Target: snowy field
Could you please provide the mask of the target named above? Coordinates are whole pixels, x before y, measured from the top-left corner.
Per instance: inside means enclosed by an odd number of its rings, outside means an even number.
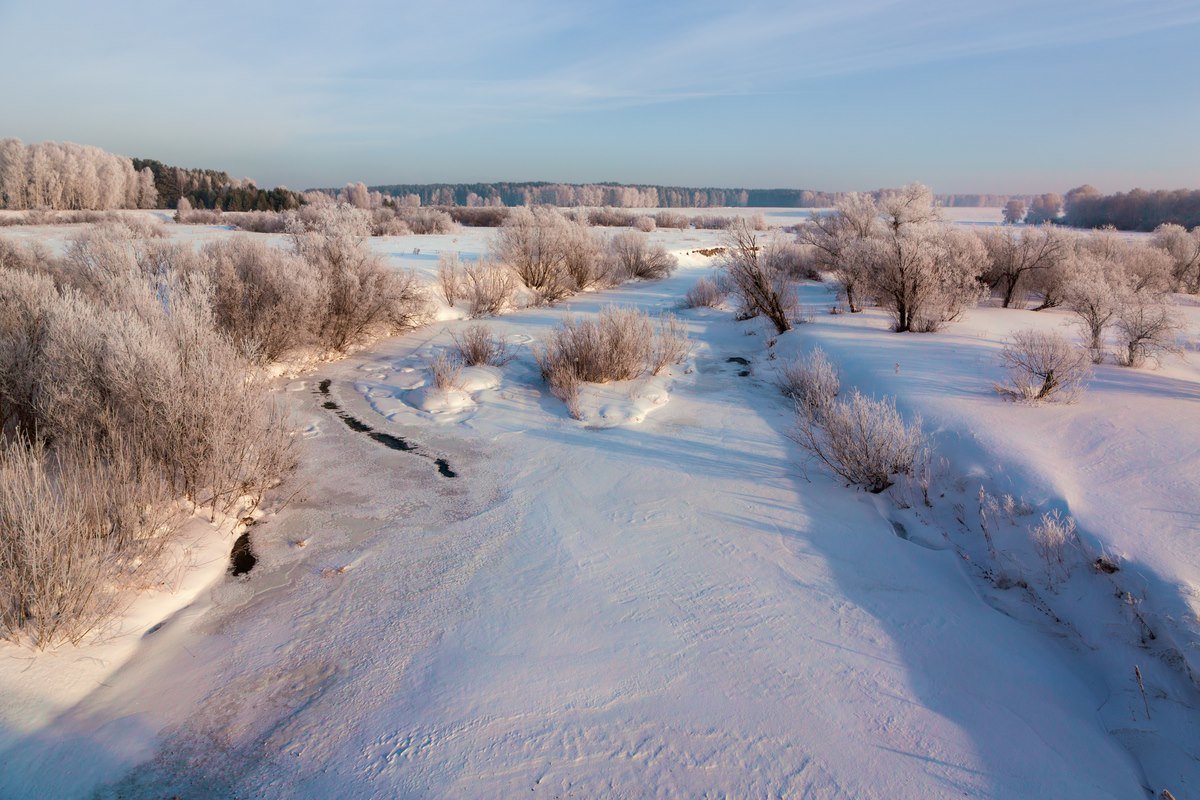
[[[759,320],[735,321],[731,310],[680,310],[681,297],[715,262],[697,251],[720,243],[720,231],[656,231],[649,236],[680,258],[673,278],[625,286],[487,320],[517,354],[505,367],[474,370],[462,394],[430,403],[428,362],[468,322],[444,306],[437,323],[279,384],[306,442],[300,469],[251,531],[259,564],[242,579],[225,573],[230,545],[197,520],[193,547],[180,549],[174,589],[147,593],[100,643],[42,653],[0,644],[0,798],[783,797],[828,798],[1150,798],[1166,786],[1179,800],[1200,795],[1200,549],[1200,306],[1177,295],[1187,351],[1150,370],[1100,365],[1078,404],[1037,407],[1006,402],[993,391],[1000,345],[1012,331],[1034,327],[1074,333],[1066,313],[977,308],[939,334],[891,334],[883,312],[831,315],[831,287],[805,283],[801,294],[813,320],[776,340]],[[902,412],[922,415],[936,449],[930,507],[903,484],[881,497],[846,488],[786,438],[795,412],[774,383],[780,363],[819,344],[841,368],[844,386],[895,396]],[[660,377],[587,389],[579,422],[545,389],[530,349],[566,314],[593,315],[609,303],[678,314],[694,344],[688,361]],[[433,281],[439,253],[482,254],[494,231],[466,228],[451,235],[372,238],[371,248]],[[1052,508],[1076,518],[1084,547],[1054,569],[1039,561],[1027,528]],[[0,234],[62,248],[73,227],[0,228]],[[183,240],[264,235],[170,224],[170,236]],[[996,224],[1000,209],[944,209],[961,224]],[[795,225],[808,209],[763,210],[770,225]]]

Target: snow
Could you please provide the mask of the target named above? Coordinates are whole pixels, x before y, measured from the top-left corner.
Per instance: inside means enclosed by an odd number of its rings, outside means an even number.
[[[880,312],[830,316],[827,286],[803,287],[814,321],[774,340],[758,321],[736,322],[729,311],[678,308],[683,293],[714,264],[693,251],[719,242],[717,231],[657,231],[650,235],[681,257],[677,275],[485,320],[517,356],[506,366],[464,369],[457,391],[434,392],[427,364],[467,322],[445,312],[439,322],[280,384],[306,442],[301,469],[251,532],[259,564],[245,579],[223,574],[229,538],[211,537],[221,568],[190,570],[179,595],[125,621],[125,633],[99,644],[42,654],[0,645],[0,797],[591,797],[1130,798],[1166,787],[1183,799],[1200,785],[1194,707],[1200,558],[1194,546],[1200,455],[1198,367],[1172,356],[1159,371],[1102,366],[1077,405],[1015,405],[993,393],[997,351],[1011,330],[1068,327],[1066,314],[980,308],[937,335],[893,335]],[[844,386],[895,396],[904,414],[921,413],[938,451],[932,509],[911,485],[891,491],[907,507],[844,487],[786,439],[793,412],[772,382],[780,362],[819,343],[840,367]],[[657,378],[586,388],[579,421],[543,385],[529,347],[567,314],[592,315],[611,302],[680,316],[695,346],[688,361]],[[1050,507],[1074,515],[1090,552],[1107,552],[1121,564],[1113,576],[1090,569],[1081,554],[1056,578],[1037,560],[1027,530]],[[372,247],[432,280],[439,251],[481,254],[492,232],[466,228],[453,235],[372,239]],[[979,526],[978,489],[1014,503],[992,520],[993,557]],[[344,423],[325,403],[414,449],[392,450]],[[255,235],[172,226],[172,237]],[[1194,344],[1200,308],[1184,306]],[[1146,701],[1132,676],[1135,663],[1146,680]]]

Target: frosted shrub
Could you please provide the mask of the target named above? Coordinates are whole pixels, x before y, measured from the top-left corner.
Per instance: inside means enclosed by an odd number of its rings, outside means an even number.
[[[667,318],[656,324],[645,314],[635,309],[610,306],[603,309],[596,319],[581,320],[568,316],[534,352],[542,373],[555,395],[569,403],[568,397],[578,397],[578,383],[602,383],[633,379],[649,374],[657,374],[672,364],[681,362],[687,355],[689,345],[682,327],[674,318]]]
[[[503,366],[513,358],[504,339],[495,335],[486,324],[472,324],[463,329],[460,333],[452,335],[459,358],[467,366]]]
[[[654,231],[657,226],[654,217],[645,215],[637,217],[633,220],[633,227],[644,233],[648,233]]]
[[[1033,528],[1032,537],[1035,548],[1046,566],[1048,579],[1052,584],[1054,573],[1059,570],[1067,573],[1066,560],[1066,548],[1077,540],[1076,524],[1073,518],[1062,516],[1057,509],[1043,515],[1039,523]]]
[[[485,259],[464,264],[463,271],[464,295],[471,307],[471,316],[475,318],[498,315],[511,306],[517,289],[517,279],[513,272],[506,267]]]
[[[666,314],[659,319],[653,341],[648,366],[651,374],[658,375],[671,366],[682,363],[690,354],[691,344],[683,324],[674,315]]]
[[[542,303],[554,303],[570,295],[574,290],[574,283],[567,270],[566,261],[572,226],[577,224],[568,221],[555,210],[547,208],[519,208],[513,210],[497,232],[492,244],[492,252],[498,260],[509,266]]]
[[[463,368],[463,362],[454,356],[443,351],[438,353],[436,357],[429,362],[429,366],[435,388],[441,391],[446,391],[461,388],[460,375]]]
[[[987,253],[973,232],[927,222],[910,223],[894,223],[885,237],[878,241],[867,279],[868,290],[880,304],[892,313],[896,332],[932,332],[958,317],[964,310],[977,304],[983,287],[979,280]]]
[[[397,217],[415,234],[443,234],[452,232],[457,229],[457,225],[449,214],[444,211],[436,209],[418,207],[397,209]]]
[[[318,333],[320,342],[334,351],[342,352],[375,336],[409,329],[427,323],[431,313],[425,290],[412,272],[390,268],[377,256],[364,247],[360,236],[334,226],[321,233],[293,234],[294,251],[317,269],[325,303]]]
[[[836,400],[815,412],[803,404],[798,407],[798,422],[790,435],[803,449],[851,484],[861,486],[873,493],[882,492],[892,485],[892,475],[912,473],[926,446],[919,417],[906,425],[889,397],[878,400],[864,396],[856,390],[848,398]]]
[[[441,254],[439,258],[437,278],[442,294],[448,305],[454,306],[460,297],[462,288],[461,266],[457,254]]]
[[[698,215],[691,218],[690,223],[698,230],[704,229],[715,230],[725,230],[729,229],[735,225],[743,225],[749,230],[759,230],[744,219],[746,218],[707,214],[705,215]]]
[[[867,286],[868,269],[875,256],[874,243],[882,234],[883,222],[873,196],[861,193],[850,193],[841,199],[833,213],[814,213],[797,231],[799,241],[812,249],[815,270],[829,271],[837,283],[851,313],[860,312],[869,298]]]
[[[455,223],[471,227],[499,227],[507,217],[510,209],[502,206],[476,207],[454,206],[445,209]]]
[[[702,278],[685,294],[685,308],[698,308],[702,307],[719,308],[725,301],[728,293],[715,282],[707,278]]]
[[[669,277],[678,264],[676,258],[660,246],[650,246],[645,235],[634,231],[615,234],[608,242],[608,256],[611,260],[613,273],[618,280],[635,279],[654,280]]]
[[[25,639],[40,649],[65,642],[76,643],[122,608],[122,588],[142,561],[152,559],[176,529],[181,517],[169,507],[166,487],[146,461],[126,442],[110,442],[104,453],[93,446],[79,446],[52,453],[42,442],[0,438],[0,633],[12,640]]]
[[[1123,298],[1116,314],[1115,326],[1120,337],[1121,348],[1119,358],[1120,364],[1130,367],[1139,367],[1167,352],[1177,352],[1176,338],[1181,329],[1179,321],[1162,296],[1149,296],[1144,293],[1133,293]]]
[[[818,347],[803,356],[783,366],[780,371],[779,385],[784,395],[789,397],[812,413],[818,415],[832,403],[840,392],[840,380],[836,369],[827,357],[823,350]]]
[[[1001,351],[1000,359],[1009,376],[1007,384],[995,386],[998,392],[1031,402],[1048,401],[1060,401],[1069,402],[1075,399],[1082,390],[1091,370],[1087,352],[1056,333],[1031,330],[1016,333]]]
[[[238,239],[208,243],[200,252],[198,260],[212,287],[212,303],[216,325],[228,333],[243,351],[266,363],[279,361],[297,348],[311,342],[321,322],[323,297],[320,275],[310,262],[258,241]],[[166,269],[180,269],[176,264],[170,264]]]
[[[758,237],[744,221],[739,221],[728,230],[727,250],[721,267],[738,296],[747,316],[763,315],[774,325],[776,332],[781,333],[791,330],[798,303],[794,279],[782,268],[779,261],[763,257],[763,248]]]
[[[781,236],[768,237],[762,256],[771,272],[785,274],[796,280],[819,280],[821,275],[817,272],[813,248]]]
[[[587,224],[604,227],[629,227],[633,226],[636,218],[633,212],[625,209],[608,207],[589,210],[582,218]]]
[[[0,284],[5,288],[0,294],[0,437],[15,430],[33,436],[37,423],[35,400],[39,376],[38,362],[47,327],[47,313],[59,298],[54,284],[48,275],[0,268]]]
[[[686,229],[690,227],[690,223],[686,215],[677,212],[665,211],[660,211],[653,217],[657,228]]]
[[[564,230],[562,240],[563,253],[562,258],[568,284],[573,292],[608,286],[614,283],[614,276],[609,264],[604,258],[600,239],[588,228],[583,224],[571,223]]]

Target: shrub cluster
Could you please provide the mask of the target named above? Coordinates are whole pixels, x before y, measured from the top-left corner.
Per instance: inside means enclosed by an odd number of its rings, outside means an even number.
[[[216,514],[259,499],[292,466],[292,439],[287,420],[271,399],[259,363],[281,360],[302,346],[342,350],[373,335],[418,323],[425,315],[425,301],[412,276],[387,269],[354,238],[334,231],[295,234],[290,252],[245,240],[211,243],[200,249],[136,237],[129,229],[108,224],[90,229],[72,241],[61,259],[35,249],[0,244],[0,249],[0,412],[0,631],[42,646],[78,640],[120,608],[123,590],[150,570],[182,519],[181,499]]]
[[[610,306],[601,310],[596,319],[581,320],[568,316],[535,351],[535,356],[552,393],[567,404],[572,416],[579,418],[579,391],[581,383],[605,383],[659,374],[670,366],[685,361],[691,347],[682,324],[673,317],[665,315],[656,322],[643,312],[634,309]]]
[[[848,397],[842,397],[840,379],[836,369],[819,347],[780,370],[779,386],[784,393],[794,400],[796,411],[796,423],[788,436],[810,455],[851,484],[879,493],[891,486],[894,475],[912,475],[927,459],[927,448],[919,417],[908,423],[904,421],[891,398],[873,399],[853,389]]]
[[[676,259],[659,246],[650,246],[644,233],[629,231],[616,234],[605,243],[586,224],[547,207],[513,209],[493,240],[492,253],[497,260],[508,266],[541,303],[553,303],[580,291],[611,286],[630,279],[656,279],[667,277],[676,267]]]

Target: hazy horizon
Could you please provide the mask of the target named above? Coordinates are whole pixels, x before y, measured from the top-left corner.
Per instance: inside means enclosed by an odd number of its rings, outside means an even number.
[[[1026,193],[1062,191],[1086,181],[1104,190],[1200,187],[1200,152],[1191,133],[1200,121],[1200,55],[1194,47],[1200,16],[1197,2],[1014,2],[999,10],[940,0],[867,0],[847,5],[792,3],[607,4],[589,9],[539,0],[402,8],[367,2],[334,8],[313,4],[141,6],[124,1],[100,6],[55,2],[26,6],[0,0],[0,44],[14,63],[36,66],[0,86],[1,136],[93,144],[121,154],[252,177],[262,186],[319,187],[361,180],[369,184],[546,181],[846,191],[924,181],[940,193]]]

